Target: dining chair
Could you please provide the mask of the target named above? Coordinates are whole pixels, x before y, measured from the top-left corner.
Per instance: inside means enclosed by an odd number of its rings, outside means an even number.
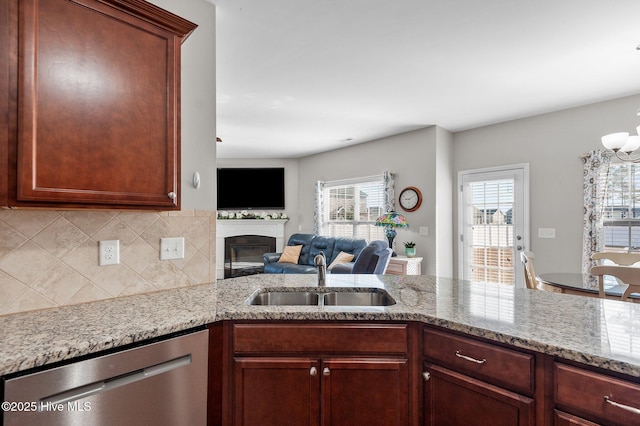
[[[626,301],[631,293],[640,293],[640,268],[634,267],[614,265],[600,265],[594,266],[590,269],[590,275],[598,277],[599,291],[599,298],[605,298],[604,285],[604,276],[606,275],[614,277],[623,283],[627,285],[627,287],[621,296],[621,300]]]
[[[622,266],[630,266],[640,261],[640,253],[636,252],[632,253],[608,252],[594,252],[591,257],[592,260],[601,260],[600,265],[605,265],[604,260],[611,260],[614,264]]]
[[[533,262],[534,255],[532,252],[528,252],[522,251],[520,253],[521,261],[523,265],[524,271],[525,282],[528,289],[539,289],[539,284],[537,278],[535,274]]]

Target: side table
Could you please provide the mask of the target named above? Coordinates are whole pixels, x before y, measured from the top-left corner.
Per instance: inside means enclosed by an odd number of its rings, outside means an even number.
[[[411,258],[404,256],[395,256],[390,259],[387,269],[385,273],[387,274],[400,275],[421,275],[421,265],[423,258],[421,257],[415,257]]]

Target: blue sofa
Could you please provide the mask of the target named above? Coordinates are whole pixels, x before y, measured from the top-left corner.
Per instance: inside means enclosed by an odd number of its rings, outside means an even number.
[[[287,245],[292,246],[302,245],[302,249],[298,260],[298,264],[286,263],[278,263],[281,253],[266,253],[263,255],[264,261],[264,273],[309,274],[317,272],[314,262],[314,257],[322,251],[325,255],[327,265],[330,265],[340,252],[346,252],[354,255],[354,262],[360,253],[367,245],[366,240],[340,237],[328,237],[309,234],[302,234],[298,233],[290,236]]]

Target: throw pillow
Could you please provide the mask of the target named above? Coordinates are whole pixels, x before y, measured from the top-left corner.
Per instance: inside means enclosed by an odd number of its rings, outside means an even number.
[[[341,251],[331,264],[329,265],[327,269],[330,270],[337,264],[342,263],[347,263],[352,261],[355,255],[344,252]]]
[[[285,246],[281,255],[278,261],[280,263],[290,263],[297,264],[300,253],[303,246],[301,244],[296,246]]]

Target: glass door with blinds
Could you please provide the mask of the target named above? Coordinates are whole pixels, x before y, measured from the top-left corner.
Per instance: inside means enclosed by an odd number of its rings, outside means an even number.
[[[529,240],[528,207],[528,164],[499,168],[459,172],[460,193],[459,200],[459,277],[473,282],[484,283],[501,283],[524,287],[524,278],[519,256],[520,251],[528,249]]]

